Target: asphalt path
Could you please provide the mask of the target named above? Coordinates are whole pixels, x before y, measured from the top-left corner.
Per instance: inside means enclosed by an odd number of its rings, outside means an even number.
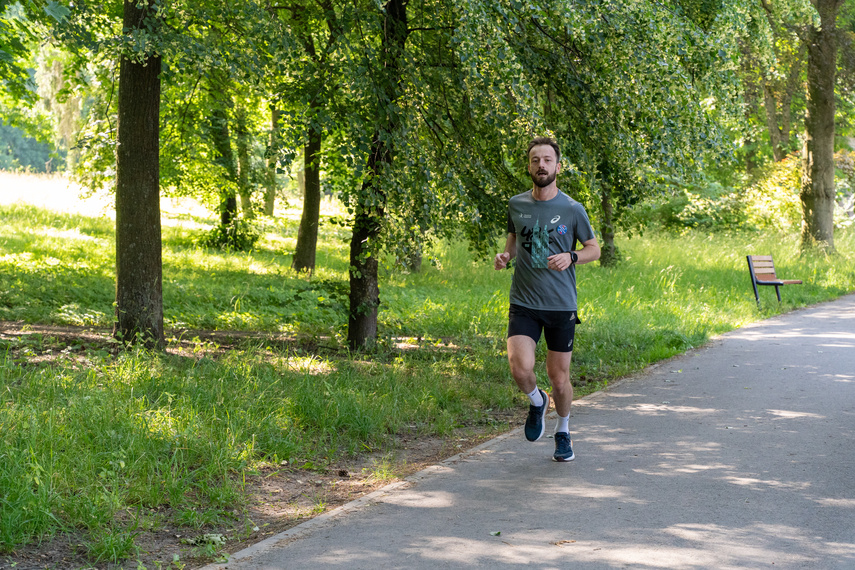
[[[652,367],[607,389],[574,402],[571,424],[576,460],[567,464],[551,462],[553,439],[525,442],[521,428],[231,556],[227,563],[209,565],[206,570],[333,568],[513,568],[518,567],[592,569],[632,568],[715,569],[776,568],[855,569],[855,297],[849,296],[760,322],[721,336],[702,348]],[[547,424],[548,434],[554,425],[554,411]]]

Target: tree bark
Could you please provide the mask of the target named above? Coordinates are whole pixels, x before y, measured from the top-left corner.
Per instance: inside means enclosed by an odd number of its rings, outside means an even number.
[[[792,97],[799,85],[806,45],[802,42],[796,55],[789,62],[790,66],[786,82],[777,81],[775,82],[765,81],[763,85],[766,123],[773,151],[773,157],[776,162],[783,160],[788,155],[792,125]]]
[[[350,277],[348,339],[351,348],[358,349],[377,337],[377,318],[380,301],[379,294],[378,266],[376,241],[382,230],[382,219],[385,214],[385,197],[374,173],[378,173],[382,164],[389,164],[391,160],[390,149],[375,135],[371,154],[368,160],[369,179],[364,182],[360,195],[361,199],[356,208],[350,250]]]
[[[275,106],[271,105],[271,128],[268,147],[266,153],[266,180],[264,202],[264,215],[269,216],[274,216],[275,201],[277,186],[276,167],[277,169],[277,158],[279,147],[279,122],[280,112]]]
[[[404,247],[403,255],[400,260],[403,267],[411,273],[419,273],[421,269],[423,258],[423,244],[422,237],[427,230],[420,219],[419,225],[410,230],[410,234],[408,241]],[[420,235],[414,235],[416,231],[420,232]]]
[[[603,216],[601,227],[601,232],[603,240],[603,246],[601,250],[600,264],[605,267],[611,267],[616,265],[619,260],[618,250],[615,244],[614,217],[614,210],[611,199],[611,194],[607,185],[603,183],[600,188],[601,200],[601,204]]]
[[[755,108],[758,104],[760,88],[758,82],[754,76],[754,70],[758,64],[747,43],[743,42],[741,46],[742,77],[743,97],[746,103],[744,111],[744,124],[748,126],[745,143],[745,169],[748,176],[753,178],[758,169],[757,150],[757,142],[751,128],[751,118]]]
[[[237,185],[237,168],[234,154],[231,144],[231,133],[228,114],[226,108],[231,105],[230,99],[224,101],[215,95],[211,112],[210,135],[217,154],[215,161],[226,170],[226,179]],[[222,226],[229,226],[237,216],[237,198],[233,185],[226,185],[220,192],[220,217]],[[219,87],[211,85],[212,92],[217,93]]]
[[[807,108],[805,120],[806,133],[804,142],[801,199],[803,210],[803,220],[801,236],[801,249],[819,247],[830,251],[834,249],[833,234],[833,215],[836,193],[834,183],[835,84],[837,60],[836,19],[842,0],[814,0],[814,4],[820,16],[821,28],[810,27],[808,31],[808,65]]]
[[[295,253],[292,263],[292,267],[295,271],[312,273],[315,267],[321,197],[320,176],[320,153],[322,145],[322,135],[321,130],[310,128],[308,141],[304,148],[304,184],[303,207]]]
[[[238,193],[244,218],[251,219],[255,217],[255,212],[253,211],[251,199],[250,176],[249,133],[247,127],[246,109],[243,105],[239,105],[236,114],[236,136],[237,158],[237,179]]]
[[[116,308],[113,335],[124,342],[139,342],[160,348],[164,343],[162,285],[162,252],[159,189],[159,135],[161,58],[149,55],[141,64],[122,57],[120,65],[118,104],[118,144],[116,156]],[[151,23],[153,17],[152,0],[140,8],[136,1],[124,0],[123,25],[126,30],[134,30]]]
[[[330,32],[326,44],[320,51],[316,48],[315,39],[310,30],[305,11],[295,11],[296,18],[302,24],[298,33],[306,52],[316,67],[318,86],[312,99],[309,104],[308,115],[310,122],[308,129],[308,139],[304,148],[303,209],[292,268],[299,272],[313,272],[315,267],[321,196],[320,183],[320,155],[325,127],[320,124],[320,117],[328,103],[325,97],[325,89],[319,88],[326,83],[327,72],[324,70],[329,51],[341,32],[335,18],[335,13],[331,4],[321,2],[324,8],[326,21]]]
[[[764,84],[764,105],[766,117],[767,130],[769,134],[772,148],[774,161],[778,162],[784,159],[786,155],[784,147],[784,135],[783,130],[778,124],[778,102],[771,90],[769,84]]]
[[[380,130],[374,133],[366,166],[367,176],[357,200],[350,252],[350,304],[348,334],[348,341],[351,348],[358,349],[377,337],[377,320],[379,303],[378,256],[377,239],[381,233],[386,204],[386,199],[381,182],[384,168],[392,164],[393,151],[389,136],[396,123],[394,107],[399,94],[400,70],[403,53],[408,34],[406,9],[408,0],[390,0],[385,4],[383,35],[381,42],[380,59],[377,63],[380,86],[382,91],[380,117]]]

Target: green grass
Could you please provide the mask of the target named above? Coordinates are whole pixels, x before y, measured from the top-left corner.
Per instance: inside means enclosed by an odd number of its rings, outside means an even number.
[[[400,434],[449,435],[463,426],[508,427],[493,412],[525,407],[508,373],[504,350],[510,271],[495,272],[490,260],[473,260],[463,244],[440,244],[431,252],[439,264],[410,275],[385,266],[381,282],[380,343],[372,353],[351,355],[341,345],[346,322],[348,236],[336,226],[323,224],[317,272],[311,279],[291,273],[289,255],[296,237],[296,220],[270,221],[258,250],[246,255],[196,249],[189,229],[164,227],[164,300],[166,325],[173,329],[213,329],[270,333],[222,352],[200,341],[188,352],[153,353],[139,348],[122,352],[94,343],[67,344],[47,335],[0,339],[0,553],[72,529],[93,537],[82,545],[92,561],[116,560],[136,553],[134,539],[141,527],[158,525],[157,510],[167,506],[171,524],[192,528],[239,520],[246,476],[266,461],[317,470],[341,458],[371,451],[388,454]],[[677,235],[652,232],[620,243],[625,262],[610,270],[594,264],[579,267],[580,324],[572,374],[580,394],[758,319],[855,291],[855,236],[837,233],[837,256],[797,255],[797,236],[747,233]],[[109,219],[56,214],[32,206],[0,206],[0,319],[31,323],[108,326],[112,317],[114,256],[113,225]],[[780,274],[805,280],[805,285],[784,288],[780,307],[771,288],[761,290],[762,310],[758,311],[748,277],[745,254],[773,253]],[[323,350],[314,351],[272,340],[281,333],[321,341]],[[395,340],[421,338],[421,349],[397,350]]]

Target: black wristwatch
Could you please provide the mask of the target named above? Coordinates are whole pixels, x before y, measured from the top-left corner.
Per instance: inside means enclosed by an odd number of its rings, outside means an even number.
[[[569,251],[571,252],[567,252],[571,255],[571,265],[575,265],[576,264],[578,260],[578,256],[576,252],[574,251]]]

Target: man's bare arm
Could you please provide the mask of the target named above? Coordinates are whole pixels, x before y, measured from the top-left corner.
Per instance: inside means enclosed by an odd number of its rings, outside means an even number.
[[[516,255],[516,234],[509,233],[507,237],[506,244],[503,252],[496,255],[494,261],[494,268],[497,270],[505,269],[512,258],[513,259]]]

